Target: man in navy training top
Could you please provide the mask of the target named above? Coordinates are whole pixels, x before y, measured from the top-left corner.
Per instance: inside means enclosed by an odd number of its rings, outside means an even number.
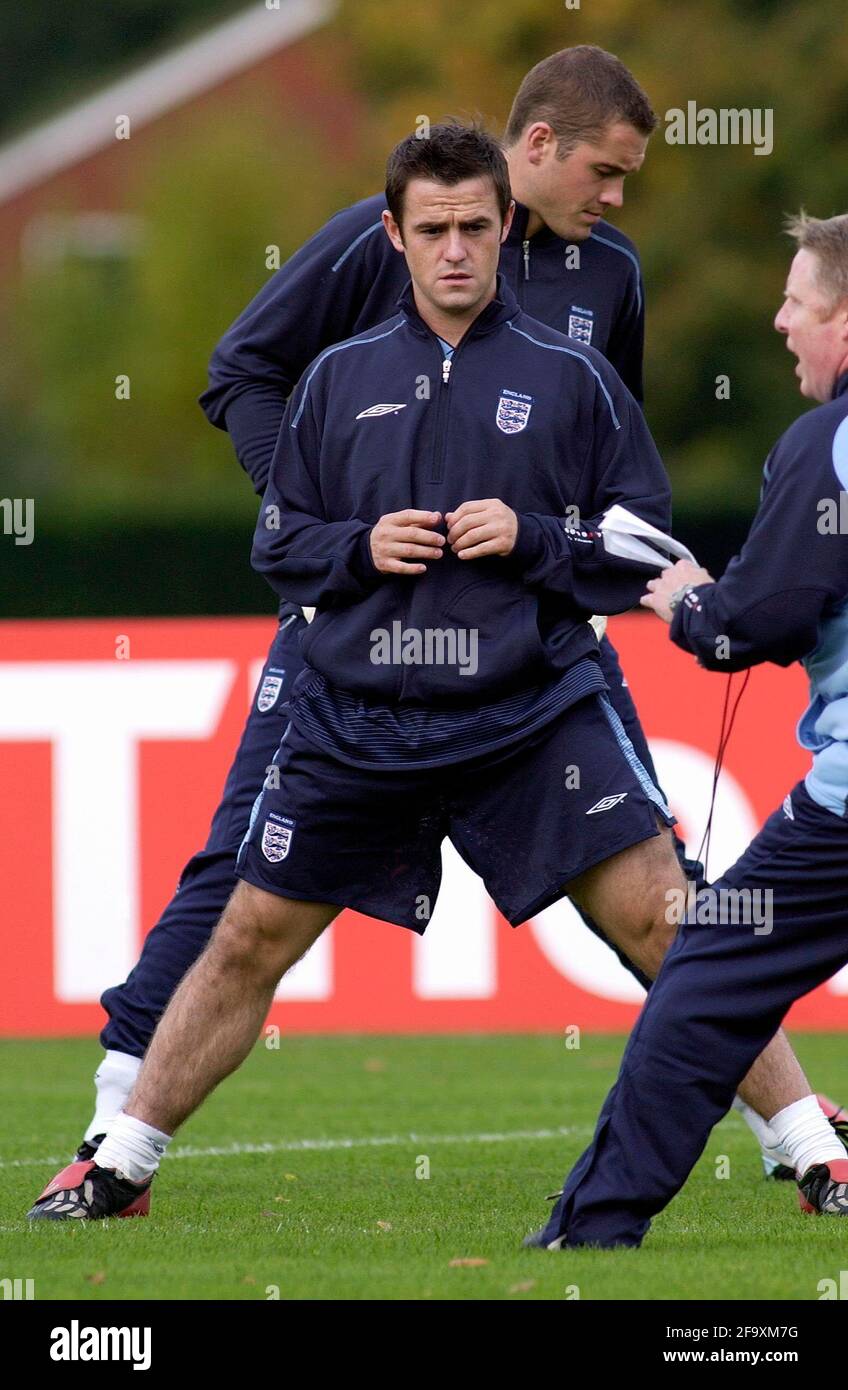
[[[538,319],[604,352],[634,396],[641,401],[644,300],[638,257],[630,240],[602,220],[604,212],[622,204],[624,176],[641,167],[649,135],[658,122],[644,93],[619,59],[593,46],[579,46],[548,56],[527,74],[517,94],[506,130],[506,152],[518,207],[501,252],[500,268],[524,308]],[[227,333],[213,355],[203,406],[212,423],[229,431],[239,459],[260,495],[264,491],[286,401],[303,370],[323,349],[391,316],[408,275],[404,261],[382,231],[383,194],[339,213],[276,273]],[[254,702],[206,844],[184,867],[176,894],[144,941],[141,958],[124,984],[106,990],[101,1000],[110,1017],[100,1037],[107,1053],[96,1074],[97,1104],[77,1155],[90,1158],[107,1125],[125,1103],[157,1021],[180,979],[202,950],[235,884],[235,858],[256,792],[278,747],[288,696],[302,665],[300,639],[306,625],[300,606],[285,600]],[[611,643],[605,637],[599,650],[610,697],[646,770],[657,781],[646,741]],[[798,1086],[801,1074],[790,1049],[778,1039],[772,1053],[781,1088]],[[765,1162],[780,1175],[790,1156],[765,1153]],[[746,1107],[746,1119],[756,1131],[760,1117]],[[649,981],[618,954],[645,986]]]
[[[650,977],[673,935],[665,903],[682,881],[669,827],[674,819],[641,763],[608,697],[589,614],[625,611],[644,586],[644,569],[606,554],[598,519],[618,503],[665,531],[670,523],[668,482],[640,410],[605,358],[524,314],[496,267],[513,212],[506,161],[497,143],[481,131],[442,126],[424,141],[409,136],[388,160],[386,229],[413,275],[394,318],[323,353],[301,378],[284,419],[256,532],[253,563],[278,589],[318,608],[303,644],[306,664],[292,691],[291,717],[238,855],[239,884],[206,951],[179,986],[157,1029],[125,1112],[110,1125],[93,1161],[72,1164],[42,1195],[30,1216],[40,1219],[99,1218],[140,1213],[162,1154],[177,1128],[251,1050],[279,980],[345,906],[420,932],[422,902],[435,906],[441,871],[441,842],[448,836],[513,926],[569,893]],[[578,765],[580,785],[563,792],[563,770]],[[577,530],[567,520],[573,506],[584,520]]]
[[[779,440],[766,461],[760,505],[745,544],[720,581],[688,562],[681,562],[650,583],[642,602],[670,625],[670,637],[712,671],[738,671],[768,660],[784,667],[800,659],[810,680],[810,703],[797,729],[799,743],[813,754],[810,771],[789,793],[735,865],[696,901],[652,988],[624,1056],[620,1075],[603,1108],[593,1143],[576,1164],[546,1227],[529,1241],[549,1247],[640,1245],[654,1215],[680,1190],[716,1123],[729,1108],[735,1088],[796,999],[821,984],[848,962],[848,351],[848,214],[820,221],[803,215],[788,224],[797,247],[775,326],[796,358],[801,394],[822,404],[799,418]],[[848,1215],[848,1161],[835,1145],[832,1158],[823,1162],[809,1136],[818,1119],[810,1096],[775,1114],[769,1122],[779,1142],[793,1136],[802,1211]],[[733,907],[756,901],[770,902],[770,931],[754,932]]]

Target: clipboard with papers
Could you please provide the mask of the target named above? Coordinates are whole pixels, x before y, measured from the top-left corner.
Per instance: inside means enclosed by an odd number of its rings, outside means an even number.
[[[676,561],[683,559],[697,564],[695,558],[685,545],[642,519],[619,504],[615,504],[603,516],[599,524],[606,552],[623,559],[646,564],[661,570],[671,567]]]

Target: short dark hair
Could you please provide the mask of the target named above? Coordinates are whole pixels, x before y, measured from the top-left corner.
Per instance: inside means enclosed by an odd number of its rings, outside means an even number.
[[[432,126],[427,135],[411,134],[394,147],[388,159],[385,191],[388,208],[398,225],[402,222],[404,195],[408,183],[415,178],[431,179],[450,186],[470,178],[487,175],[493,182],[502,221],[506,216],[511,200],[508,166],[500,143],[477,123],[468,125],[453,121]]]
[[[645,93],[623,63],[614,55],[594,45],[579,45],[561,50],[542,60],[526,74],[517,92],[504,134],[507,148],[515,143],[529,124],[538,121],[548,122],[557,138],[559,157],[565,157],[578,143],[596,141],[612,122],[621,121],[629,123],[642,135],[649,136],[659,123]]]

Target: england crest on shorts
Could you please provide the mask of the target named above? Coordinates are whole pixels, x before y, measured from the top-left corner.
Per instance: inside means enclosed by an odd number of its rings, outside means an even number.
[[[257,696],[257,711],[264,713],[273,708],[277,701],[282,687],[284,673],[277,675],[266,674],[263,680]]]
[[[268,819],[265,823],[263,831],[261,846],[263,855],[270,863],[278,863],[286,858],[290,850],[294,829],[294,821],[274,820]]]
[[[521,431],[527,426],[532,406],[533,398],[528,395],[504,389],[500,395],[496,415],[496,422],[499,429],[506,434],[513,434]]]
[[[594,323],[593,311],[572,304],[568,321],[568,336],[587,345],[591,345]]]

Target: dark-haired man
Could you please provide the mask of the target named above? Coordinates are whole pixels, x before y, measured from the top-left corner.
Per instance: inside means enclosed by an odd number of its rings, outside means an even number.
[[[628,238],[597,216],[621,205],[625,175],[638,170],[657,119],[644,92],[619,59],[596,48],[581,45],[549,56],[527,73],[515,98],[506,133],[506,156],[517,211],[501,251],[500,271],[528,313],[604,353],[638,401],[642,398],[643,290],[637,253]],[[271,278],[222,339],[211,360],[209,388],[200,400],[210,421],[230,434],[239,460],[260,496],[264,492],[286,402],[306,366],[328,347],[391,316],[408,277],[405,261],[382,231],[385,197],[380,193],[336,214]],[[78,1152],[85,1159],[127,1098],[155,1025],[180,979],[204,947],[235,885],[235,859],[257,790],[278,747],[287,700],[302,665],[299,639],[307,626],[300,606],[284,600],[254,701],[206,843],[184,866],[177,892],[145,939],[139,962],[124,983],[106,991],[101,999],[109,1017],[100,1039],[107,1050],[96,1075],[97,1103]],[[612,645],[604,639],[601,653],[611,698],[644,765],[652,770],[650,755]]]
[[[273,771],[256,801],[237,861],[239,883],[205,952],[179,986],[157,1029],[126,1110],[111,1124],[93,1160],[73,1164],[50,1184],[29,1215],[36,1220],[138,1215],[171,1135],[252,1047],[279,979],[345,906],[420,932],[419,901],[436,902],[442,840],[449,837],[513,926],[569,893],[650,977],[674,934],[665,906],[682,878],[669,829],[672,818],[609,701],[589,614],[624,611],[642,586],[641,568],[607,554],[599,520],[612,506],[623,505],[662,530],[670,523],[667,479],[639,408],[602,356],[524,315],[496,266],[513,211],[506,163],[498,144],[480,131],[442,126],[425,142],[403,140],[388,161],[386,229],[413,277],[392,319],[326,350],[303,374],[283,422],[256,533],[253,562],[276,588],[318,606]],[[387,656],[382,639],[398,626],[418,641],[418,654]],[[578,763],[581,785],[563,793],[563,769]],[[472,639],[474,662],[460,660],[460,636]],[[441,657],[425,654],[437,638]]]
[[[289,722],[238,855],[238,885],[207,948],[177,989],[157,1028],[125,1112],[111,1123],[93,1161],[75,1163],[54,1181],[29,1215],[34,1219],[100,1218],[136,1213],[171,1135],[252,1047],[279,979],[344,907],[421,932],[420,902],[438,899],[442,840],[449,838],[514,926],[569,892],[597,915],[614,894],[618,940],[651,975],[670,940],[663,890],[680,882],[668,808],[637,758],[607,695],[589,614],[626,610],[643,588],[644,570],[607,556],[597,522],[618,503],[665,531],[671,522],[669,484],[639,408],[603,357],[524,314],[498,271],[499,251],[513,213],[506,162],[498,143],[482,132],[449,125],[401,143],[388,162],[386,230],[412,275],[393,318],[325,350],[298,382],[283,421],[256,532],[253,563],[277,589],[318,608],[302,644],[306,666],[294,686]],[[418,641],[418,655],[387,655],[380,640],[398,626]],[[564,768],[580,765],[580,785],[563,793]],[[438,639],[441,657],[426,655]]]

